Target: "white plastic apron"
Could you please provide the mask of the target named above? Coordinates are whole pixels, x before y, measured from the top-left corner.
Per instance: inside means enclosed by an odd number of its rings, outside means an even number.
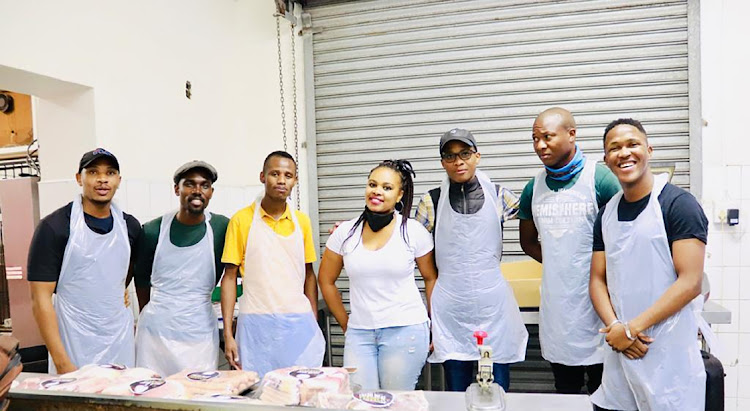
[[[550,190],[546,183],[547,170],[543,170],[535,177],[532,205],[534,223],[541,237],[543,261],[540,313],[540,337],[542,356],[548,361],[569,366],[582,366],[602,363],[604,356],[604,337],[598,331],[603,325],[592,304],[589,295],[589,283],[593,238],[593,227],[598,211],[595,187],[596,161],[587,159],[581,174],[572,187],[556,191]]]
[[[606,409],[653,411],[703,411],[705,399],[705,369],[697,343],[698,330],[691,303],[662,322],[643,332],[654,339],[645,357],[635,360],[630,360],[622,354],[609,350],[605,353],[604,371],[600,388],[591,396],[592,402]],[[602,216],[602,230],[606,251],[606,278],[611,302],[618,319],[624,322],[633,319],[652,305],[677,280],[658,197],[667,182],[667,175],[654,176],[654,186],[647,206],[635,220],[630,222],[618,221],[617,213],[618,205],[623,194],[619,193],[610,200]]]
[[[185,369],[198,370],[217,370],[219,344],[217,319],[211,304],[211,294],[215,286],[216,274],[213,231],[209,223],[211,214],[205,213],[206,234],[197,244],[185,247],[176,247],[170,240],[171,225],[177,213],[163,215],[153,264],[151,280],[151,298],[139,317],[136,335],[136,366],[151,369],[166,377]]]
[[[494,186],[485,174],[477,169],[476,174],[483,190],[485,201],[483,206],[476,214],[461,214],[454,211],[449,202],[449,182],[447,178],[443,180],[437,211],[435,239],[436,261],[439,275],[431,298],[433,344],[435,349],[427,361],[439,363],[449,360],[473,361],[479,359],[479,353],[473,333],[478,330],[485,330],[489,334],[485,343],[493,347],[493,361],[497,363],[512,363],[524,360],[528,335],[513,293],[500,271],[500,262],[502,255],[502,226],[496,211],[499,200]]]
[[[109,207],[114,221],[113,228],[108,234],[99,234],[92,231],[86,224],[82,207],[82,200],[80,194],[72,203],[70,223],[70,235],[65,249],[61,271],[57,284],[54,305],[61,338],[66,352],[74,365],[79,368],[88,364],[115,363],[133,367],[135,360],[133,322],[132,312],[124,305],[124,293],[131,252],[126,223],[122,212],[113,202]],[[57,373],[51,357],[49,363],[49,371],[52,375]]]
[[[305,256],[302,230],[291,204],[287,203],[295,228],[294,232],[286,237],[279,235],[261,219],[261,195],[256,199],[253,220],[248,236],[244,262],[243,293],[239,300],[240,311],[237,330],[237,338],[242,369],[258,372],[261,376],[272,370],[297,365],[311,367],[321,367],[325,349],[325,340],[312,312],[311,304],[304,293],[305,271]]]

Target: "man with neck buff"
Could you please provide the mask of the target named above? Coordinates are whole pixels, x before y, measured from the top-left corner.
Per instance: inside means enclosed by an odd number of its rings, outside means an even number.
[[[222,261],[227,265],[221,284],[221,301],[224,320],[225,354],[232,367],[259,372],[260,376],[275,369],[297,365],[309,367],[321,366],[325,349],[325,341],[316,320],[317,308],[317,283],[312,263],[317,259],[309,216],[294,209],[288,199],[297,180],[297,166],[292,156],[285,151],[274,151],[266,157],[259,178],[265,189],[250,206],[239,211],[231,218],[227,231]],[[236,297],[236,280],[238,273],[243,276],[243,294],[239,299],[240,308],[236,340],[232,333],[232,320]]]
[[[214,193],[214,184],[218,178],[217,170],[207,162],[195,160],[180,166],[173,175],[175,195],[179,197],[180,208],[144,224],[135,271],[135,279],[141,311],[136,334],[136,366],[152,369],[162,375],[172,375],[184,369],[199,370],[215,370],[218,366],[219,343],[217,321],[211,303],[211,293],[222,275],[224,265],[221,260],[228,221],[227,217],[205,211]]]
[[[509,363],[524,361],[528,335],[513,293],[500,271],[500,261],[502,257],[502,230],[503,222],[516,216],[519,199],[509,190],[494,184],[477,168],[480,158],[475,138],[468,130],[455,128],[445,133],[440,140],[441,165],[447,171],[442,186],[429,191],[420,200],[415,218],[434,234],[435,242],[435,257],[439,275],[431,299],[433,353],[427,360],[433,363],[442,363],[445,371],[447,390],[452,391],[465,391],[474,380],[473,366],[480,356],[472,333],[480,329],[488,333],[487,343],[493,347],[494,379],[507,391],[509,387]]]
[[[133,217],[121,211],[112,200],[121,182],[120,166],[116,157],[106,149],[99,148],[83,154],[75,177],[83,191],[72,202],[56,210],[40,221],[30,245],[28,269],[28,278],[30,282],[33,313],[49,353],[49,373],[56,374],[71,372],[84,365],[95,363],[115,363],[133,367],[135,360],[132,312],[124,305],[123,292],[130,278],[129,271],[136,254],[132,251],[141,231],[139,222]]]
[[[588,287],[593,227],[597,212],[621,187],[608,168],[585,156],[576,143],[577,130],[575,120],[569,111],[555,106],[540,113],[533,123],[532,136],[534,150],[545,167],[528,182],[521,195],[519,215],[520,223],[520,243],[525,253],[540,263],[549,262],[543,265],[539,328],[542,356],[551,363],[557,393],[579,394],[584,384],[584,377],[588,375],[587,390],[592,394],[601,382],[604,342],[597,330],[602,326],[588,296]]]
[[[615,196],[600,210],[594,225],[593,255],[591,260],[590,297],[597,312],[605,326],[601,329],[611,350],[606,351],[601,387],[590,397],[597,410],[688,411],[704,411],[706,396],[706,373],[697,338],[699,328],[708,341],[713,340],[710,328],[692,306],[693,300],[700,295],[707,237],[708,221],[698,201],[687,191],[668,183],[668,174],[654,175],[649,165],[653,151],[644,128],[637,120],[626,118],[613,121],[604,130],[604,160],[621,183],[623,191]]]

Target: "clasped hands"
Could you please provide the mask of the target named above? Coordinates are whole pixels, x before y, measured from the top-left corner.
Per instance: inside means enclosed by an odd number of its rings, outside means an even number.
[[[606,334],[606,341],[611,348],[615,351],[623,354],[628,358],[632,360],[641,358],[647,354],[649,348],[648,345],[654,341],[654,339],[631,327],[631,335],[636,335],[634,341],[628,338],[625,328],[628,324],[617,321],[599,330],[600,333]]]

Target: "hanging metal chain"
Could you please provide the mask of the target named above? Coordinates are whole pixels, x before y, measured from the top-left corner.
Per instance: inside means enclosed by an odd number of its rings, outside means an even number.
[[[286,119],[285,114],[285,106],[284,91],[283,74],[282,55],[281,44],[280,21],[280,16],[276,15],[277,52],[278,60],[279,80],[280,98],[280,102],[282,126],[282,132],[284,151],[287,151]]]
[[[295,24],[290,24],[291,32],[291,53],[292,69],[293,109],[293,123],[294,145],[294,159],[298,169],[299,167],[299,153],[298,130],[297,90],[296,73],[296,52],[295,45],[296,41]],[[300,208],[300,195],[299,180],[295,189],[296,199],[296,206],[299,211]]]

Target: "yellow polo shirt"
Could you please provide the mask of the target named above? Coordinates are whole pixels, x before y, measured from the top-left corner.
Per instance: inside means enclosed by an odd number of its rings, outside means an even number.
[[[240,275],[244,275],[244,261],[248,237],[252,223],[256,205],[255,202],[248,207],[241,209],[230,219],[225,238],[225,244],[222,257],[222,262],[239,266]],[[305,263],[311,263],[317,260],[310,219],[307,215],[300,211],[295,210],[296,216],[301,228],[303,236],[305,253]],[[295,232],[289,205],[286,210],[278,220],[274,218],[261,208],[260,212],[262,220],[278,234],[285,237]]]

